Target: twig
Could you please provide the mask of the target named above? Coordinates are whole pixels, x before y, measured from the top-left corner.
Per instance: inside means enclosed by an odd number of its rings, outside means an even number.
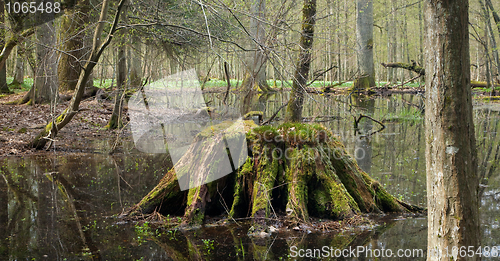
[[[216,58],[213,59],[215,60],[213,60],[211,65],[208,71],[207,75],[204,80],[201,86],[201,90],[203,91],[204,89],[204,87],[209,78],[208,78],[215,62],[216,60]]]
[[[227,84],[227,89],[223,100],[223,104],[226,105],[226,100],[231,86],[230,82],[229,73],[228,64],[225,60],[224,64],[225,76],[226,76]]]
[[[361,134],[358,129],[358,125],[360,120],[364,117],[369,119],[381,125],[381,128],[378,130],[365,135],[361,135],[361,137],[368,137],[376,133],[380,132],[385,129],[385,125],[381,122],[372,118],[372,117],[366,115],[360,114],[360,117],[357,119],[355,119],[355,123],[354,130],[355,128],[355,133],[357,133]]]
[[[278,110],[267,120],[260,125],[265,125],[270,123],[277,115],[281,109],[287,105],[289,105],[287,104],[291,101],[289,99],[288,101],[278,108]]]
[[[394,86],[390,86],[391,88],[395,88],[404,86],[406,84],[419,78],[423,76],[424,75],[418,75],[400,84]]]
[[[318,78],[325,74],[334,68],[337,68],[337,66],[333,65],[335,66],[330,67],[329,69],[325,70],[322,72],[321,72],[315,76],[315,78],[310,81],[310,82],[305,85],[306,88],[308,86],[315,82]]]

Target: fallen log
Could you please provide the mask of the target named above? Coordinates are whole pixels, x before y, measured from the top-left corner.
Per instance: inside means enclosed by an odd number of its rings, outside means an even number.
[[[425,75],[425,69],[422,67],[417,65],[416,62],[414,62],[410,64],[408,63],[382,63],[380,64],[386,68],[401,68],[415,72],[421,75]]]
[[[401,68],[412,71],[417,73],[421,76],[425,75],[425,70],[423,67],[419,66],[414,62],[410,64],[408,63],[382,63],[380,64],[386,68]],[[471,81],[471,88],[477,88],[481,87],[486,88],[487,86],[487,82],[477,81]],[[491,84],[496,87],[500,86],[499,84]]]
[[[488,86],[487,82],[479,81],[471,81],[471,88],[487,88]],[[490,86],[500,87],[500,84],[496,83],[496,84],[491,83]]]

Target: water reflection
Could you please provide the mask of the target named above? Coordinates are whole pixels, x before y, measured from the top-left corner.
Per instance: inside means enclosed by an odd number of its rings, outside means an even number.
[[[143,155],[139,158],[109,156],[105,157],[97,154],[82,154],[69,156],[16,158],[11,157],[0,160],[0,201],[1,213],[0,217],[1,237],[0,260],[33,259],[47,258],[47,260],[62,260],[69,257],[84,257],[88,259],[100,259],[102,245],[103,243],[98,231],[100,227],[110,225],[116,221],[107,221],[104,217],[120,213],[122,209],[134,203],[155,185],[169,166],[167,159],[163,156],[148,157]]]
[[[112,217],[139,200],[152,189],[171,166],[168,155],[163,154],[153,155],[136,153],[128,143],[123,145],[122,154],[108,155],[93,153],[79,154],[0,158],[0,260],[34,259],[39,260],[188,260],[270,260],[290,259],[292,253],[291,247],[295,246],[299,249],[311,249],[327,246],[338,248],[365,246],[374,249],[426,249],[427,222],[425,218],[414,218],[399,220],[392,218],[385,220],[386,224],[371,230],[305,234],[297,232],[281,232],[263,240],[246,237],[247,224],[204,228],[199,230],[174,232],[163,230],[145,232],[143,227],[133,223],[123,223]],[[403,95],[388,97],[355,101],[346,96],[313,96],[314,100],[306,99],[304,116],[312,120],[329,118],[323,124],[340,136],[353,156],[360,148],[371,152],[371,156],[359,157],[360,165],[387,188],[390,193],[410,203],[425,206],[425,151],[423,119],[420,111],[410,104],[420,104],[419,96]],[[482,221],[483,246],[499,246],[500,230],[500,178],[498,165],[500,154],[500,106],[493,104],[476,105],[474,111],[480,172],[482,179],[481,217]],[[371,136],[369,140],[363,141],[356,137],[353,127],[353,118],[362,113],[382,122],[387,129]],[[259,105],[253,108],[264,111],[264,120],[268,118],[288,99],[287,94],[276,93],[260,99]],[[361,133],[368,133],[378,127],[369,120],[359,124]],[[207,94],[215,107],[220,102],[215,94]],[[237,97],[229,96],[227,102],[239,106]],[[106,140],[99,144],[99,151],[106,152]],[[359,258],[359,260],[375,260],[375,258]],[[283,118],[282,111],[276,118]]]

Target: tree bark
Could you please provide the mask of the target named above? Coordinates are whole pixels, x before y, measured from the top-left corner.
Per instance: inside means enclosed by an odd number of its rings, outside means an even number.
[[[130,42],[131,40],[131,45],[133,49],[130,52],[130,60],[131,62],[129,66],[130,68],[130,86],[133,87],[138,87],[142,86],[142,79],[143,75],[141,65],[141,45],[140,38],[137,36],[132,36]]]
[[[60,91],[75,90],[81,70],[85,60],[88,58],[86,54],[89,47],[85,48],[84,41],[85,33],[83,30],[90,18],[89,12],[90,12],[89,0],[80,0],[76,9],[68,12],[61,20],[61,38],[63,42],[62,49],[64,52],[61,56],[58,67],[59,87]]]
[[[36,69],[33,88],[35,89],[31,98],[32,104],[39,103],[48,103],[53,102],[57,99],[58,95],[57,70],[57,53],[52,48],[56,45],[55,29],[52,20],[39,26],[36,31],[36,37],[39,43],[36,47],[36,54],[37,60],[36,65]]]
[[[264,51],[264,49],[260,47],[265,45],[266,34],[262,20],[264,20],[266,11],[265,0],[255,0],[252,4],[250,12],[253,17],[250,18],[250,32],[255,42],[254,46],[257,50],[252,52],[249,58],[245,62],[245,66],[246,72],[241,87],[244,92],[255,91],[259,88],[263,91],[272,91],[267,82],[266,69],[266,63],[267,57]]]
[[[397,0],[391,0],[391,7],[390,22],[387,34],[388,34],[388,61],[392,63],[392,62],[396,62],[397,58],[397,28],[396,24],[397,16]],[[395,83],[397,81],[397,77],[396,70],[391,67],[388,71],[387,81],[391,83]]]
[[[285,119],[285,121],[292,122],[302,122],[302,116],[303,104],[305,89],[309,74],[312,57],[312,49],[314,36],[314,32],[316,9],[316,0],[304,0],[302,12],[302,29],[300,41],[300,50],[293,80],[290,102],[288,104]]]
[[[364,90],[370,87],[374,87],[375,85],[374,75],[373,52],[374,43],[373,38],[373,0],[357,0],[356,19],[357,23],[356,30],[357,54],[358,66],[360,77],[354,81],[353,89],[358,90]]]
[[[24,51],[21,45],[18,45],[17,48],[14,72],[13,80],[12,84],[19,85],[23,83],[24,83],[24,68],[25,62],[24,64],[23,57]]]
[[[428,260],[466,260],[459,256],[446,256],[446,249],[473,246],[475,251],[480,244],[479,210],[477,165],[470,85],[470,70],[468,20],[468,0],[451,1],[435,0],[426,0],[425,21],[427,26],[425,38],[426,98],[425,120],[426,138],[426,158],[428,213]],[[475,255],[467,260],[478,260],[479,256]],[[441,256],[436,256],[434,251],[441,251]]]

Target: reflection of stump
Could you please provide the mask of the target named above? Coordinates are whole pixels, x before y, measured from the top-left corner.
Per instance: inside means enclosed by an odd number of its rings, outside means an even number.
[[[156,211],[165,214],[177,214],[184,215],[184,224],[200,224],[206,215],[217,215],[226,213],[233,217],[253,217],[256,228],[266,224],[266,220],[281,213],[294,220],[307,222],[310,216],[335,219],[342,219],[358,213],[400,212],[415,211],[413,207],[399,201],[392,196],[377,182],[360,169],[354,159],[346,153],[345,148],[335,136],[321,125],[313,124],[283,124],[277,127],[265,126],[257,127],[250,121],[245,121],[245,127],[250,156],[236,172],[217,180],[186,191],[181,191],[178,182],[175,171],[188,173],[187,163],[194,160],[188,152],[176,165],[173,170],[169,171],[156,187],[127,213],[134,215],[149,213]],[[211,142],[197,142],[198,146],[203,146],[207,154],[216,146],[224,146]],[[196,139],[203,139],[203,132],[198,135]]]

